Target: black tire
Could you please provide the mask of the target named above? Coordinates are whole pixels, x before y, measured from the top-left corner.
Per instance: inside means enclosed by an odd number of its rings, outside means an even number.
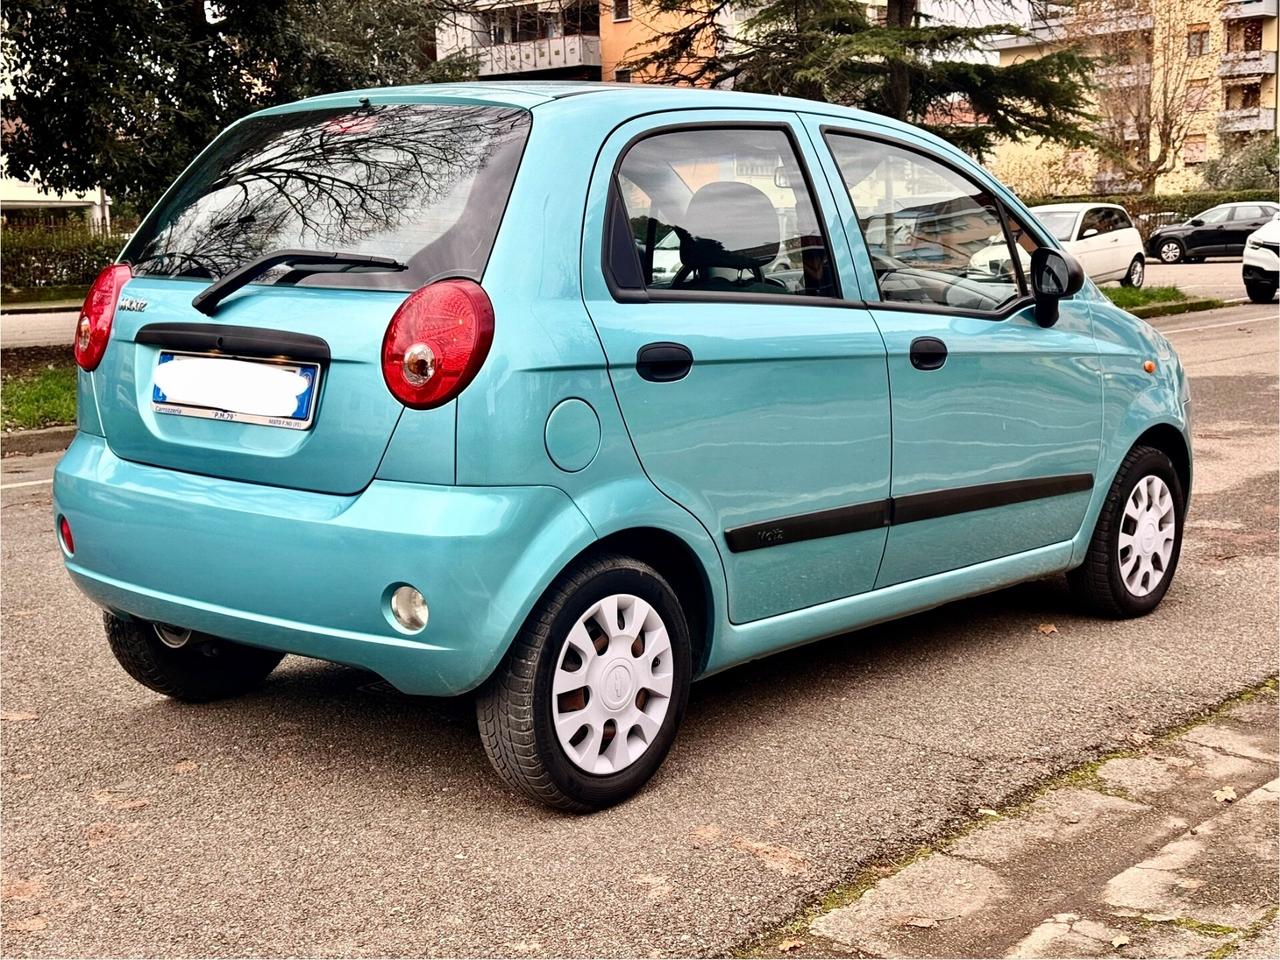
[[[183,646],[175,648],[162,642],[153,623],[140,620],[126,620],[104,612],[104,624],[109,645],[118,662],[133,679],[162,695],[186,702],[206,702],[235,696],[247,692],[260,684],[282,660],[284,653],[244,645],[203,634],[193,633]]]
[[[1245,286],[1247,295],[1252,302],[1260,304],[1270,303],[1274,300],[1278,288],[1276,284],[1245,280]]]
[[[626,799],[640,789],[659,768],[673,742],[686,707],[692,670],[689,628],[675,591],[655,569],[633,558],[606,553],[587,560],[561,574],[536,605],[498,669],[481,690],[476,701],[477,720],[484,748],[499,776],[515,789],[554,808],[581,813],[602,809]],[[611,775],[594,775],[582,770],[569,759],[558,739],[552,721],[552,683],[565,638],[590,606],[613,594],[630,594],[649,602],[662,618],[671,644],[673,677],[670,701],[662,724],[645,752],[629,766]]]
[[[1122,286],[1139,288],[1143,286],[1145,275],[1145,265],[1144,258],[1140,255],[1135,255],[1120,282]]]
[[[1179,476],[1170,458],[1160,450],[1145,446],[1135,446],[1125,457],[1109,490],[1101,511],[1083,564],[1067,574],[1073,592],[1084,605],[1099,615],[1118,619],[1142,616],[1154,610],[1164,597],[1175,575],[1182,541],[1186,500]],[[1171,558],[1163,577],[1151,592],[1139,597],[1130,592],[1120,573],[1120,537],[1126,504],[1139,481],[1151,475],[1158,476],[1169,489],[1173,502],[1175,527]]]
[[[1171,265],[1182,261],[1187,258],[1184,244],[1175,238],[1160,240],[1156,247],[1156,256],[1162,263]]]

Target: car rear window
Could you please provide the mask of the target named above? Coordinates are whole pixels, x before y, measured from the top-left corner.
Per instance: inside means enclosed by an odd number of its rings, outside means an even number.
[[[413,289],[441,276],[481,277],[511,190],[530,125],[530,113],[520,109],[437,104],[394,104],[292,112],[251,118],[227,130],[181,179],[130,240],[123,255],[136,274],[215,280],[268,253],[294,247],[396,258],[409,266],[403,272],[309,271],[281,267],[264,274],[257,282],[384,289]]]

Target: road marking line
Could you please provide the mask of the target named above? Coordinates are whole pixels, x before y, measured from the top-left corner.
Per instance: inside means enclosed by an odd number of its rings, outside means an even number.
[[[14,483],[0,484],[0,491],[9,489],[48,484],[53,483],[53,478],[18,482]]]
[[[1258,322],[1271,319],[1271,314],[1262,316],[1218,323],[1194,326],[1167,328],[1161,332],[1167,336],[1183,332],[1191,332]]]

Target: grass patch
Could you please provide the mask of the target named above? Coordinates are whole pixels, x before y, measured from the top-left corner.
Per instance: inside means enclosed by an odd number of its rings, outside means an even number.
[[[76,412],[76,367],[74,362],[59,362],[35,369],[29,369],[0,378],[0,416],[5,430],[30,429],[74,423]]]
[[[88,290],[85,286],[71,285],[73,286],[56,286],[15,288],[5,287],[0,298],[4,305],[28,304],[67,301],[75,301],[77,305],[83,303]]]
[[[1126,310],[1155,303],[1167,303],[1183,301],[1189,298],[1176,286],[1126,287],[1102,287],[1102,292],[1116,305]]]

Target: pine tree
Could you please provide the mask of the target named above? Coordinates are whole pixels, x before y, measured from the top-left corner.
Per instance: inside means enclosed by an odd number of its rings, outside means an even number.
[[[772,0],[759,5],[745,21],[733,22],[733,0],[647,0],[649,12],[666,15],[652,20],[679,22],[634,53],[631,68],[655,82],[693,84],[788,95],[858,107],[926,127],[981,158],[998,141],[1033,137],[1073,144],[1089,142],[1089,59],[1068,49],[1003,67],[989,62],[982,53],[994,37],[1025,32],[1013,24],[959,26],[936,22],[919,11],[919,0],[889,0],[883,25],[868,20],[866,4],[849,0]]]

